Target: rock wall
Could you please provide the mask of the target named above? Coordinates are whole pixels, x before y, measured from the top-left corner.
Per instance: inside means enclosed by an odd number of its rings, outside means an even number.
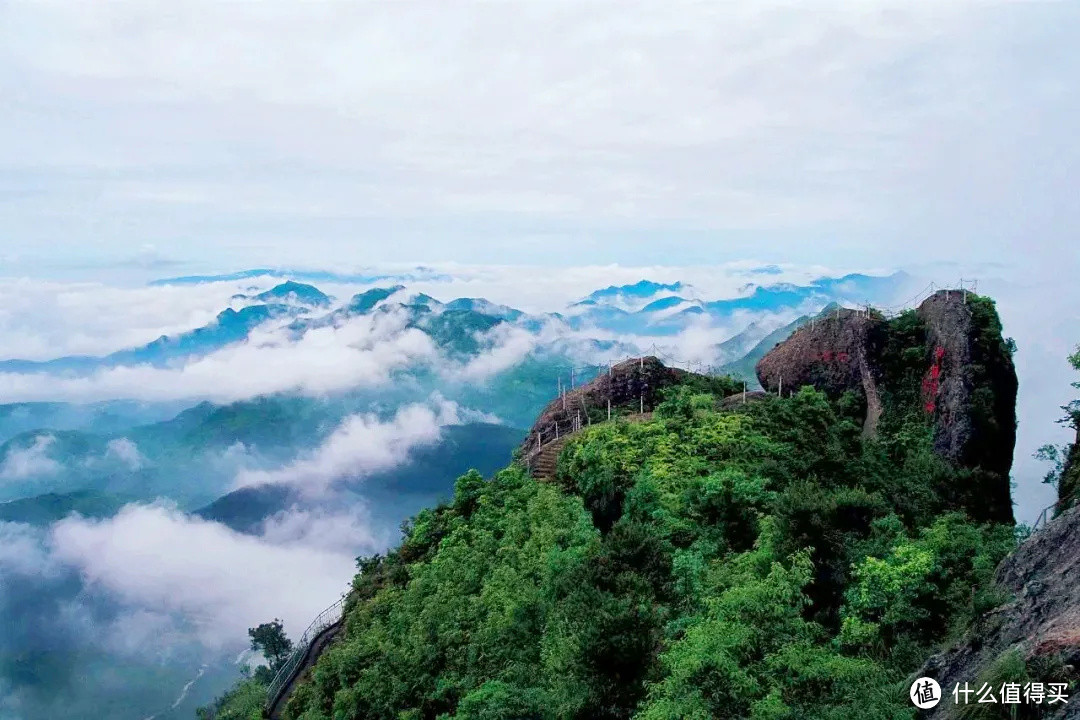
[[[759,381],[766,392],[777,393],[782,387],[794,392],[804,385],[810,385],[835,398],[847,391],[859,392],[866,400],[868,409],[864,425],[864,435],[874,435],[882,410],[878,389],[879,373],[876,368],[876,357],[879,353],[885,322],[880,316],[866,316],[860,311],[842,309],[801,327],[762,358],[755,368]]]
[[[940,291],[922,303],[917,312],[926,324],[931,363],[924,385],[928,392],[927,409],[935,415],[935,448],[941,455],[966,466],[980,464],[987,469],[1007,474],[1011,466],[1016,424],[1015,405],[1018,385],[1011,357],[1000,345],[1000,330],[976,327],[973,309],[958,291]],[[986,407],[978,407],[980,394],[985,396]],[[999,337],[987,337],[988,332]]]
[[[565,398],[557,398],[548,404],[535,422],[521,448],[526,457],[537,450],[539,436],[542,444],[554,439],[554,428],[557,422],[561,433],[569,432],[578,417],[583,426],[590,415],[606,414],[609,399],[614,410],[628,410],[637,413],[643,404],[646,412],[651,411],[659,399],[660,391],[680,382],[689,374],[685,371],[667,367],[659,359],[650,356],[625,362],[612,366],[610,374],[605,372],[586,384],[565,392]]]
[[[1015,648],[1032,668],[1058,668],[1035,670],[1033,681],[1080,681],[1080,584],[1076,580],[1080,575],[1080,507],[1074,507],[1027,540],[997,570],[996,581],[1009,597],[1009,601],[982,618],[969,630],[966,638],[929,659],[916,676],[927,676],[938,680],[948,699],[927,715],[935,720],[954,718],[952,698],[948,694],[957,683],[977,685],[980,677],[989,673],[996,660],[1005,652]],[[1047,712],[1043,717],[1059,720],[1080,718],[1080,699],[1073,694],[1067,705],[1042,706]]]
[[[911,317],[889,322],[877,314],[848,310],[832,313],[800,328],[760,360],[755,371],[764,389],[775,394],[782,383],[786,392],[808,384],[835,398],[850,390],[862,395],[867,405],[863,435],[873,437],[884,413],[890,412],[881,398],[886,394],[892,398],[891,412],[904,416],[921,412],[933,428],[935,453],[957,466],[971,471],[968,486],[954,488],[959,502],[968,506],[977,519],[1013,522],[1009,476],[1015,442],[1017,378],[1010,354],[1001,335],[1000,323],[991,300],[954,290],[942,290],[926,299]]]
[[[931,296],[919,306],[917,313],[925,324],[929,365],[923,384],[925,409],[933,418],[935,452],[958,466],[972,469],[980,475],[979,482],[993,504],[989,519],[1012,522],[1013,518],[1010,496],[1010,478],[1016,434],[1016,402],[1018,383],[1011,355],[1005,347],[997,314],[988,300],[955,291],[942,290]]]

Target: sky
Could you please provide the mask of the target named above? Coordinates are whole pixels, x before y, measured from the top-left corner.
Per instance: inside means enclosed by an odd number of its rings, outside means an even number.
[[[0,15],[0,275],[98,278],[115,273],[230,270],[256,265],[357,266],[383,262],[689,265],[755,258],[767,261],[894,266],[930,262],[1021,264],[1043,273],[1077,265],[1079,150],[1073,131],[1080,104],[1073,81],[1080,70],[1080,6],[1075,3],[707,3],[652,2],[120,3],[1,2]]]

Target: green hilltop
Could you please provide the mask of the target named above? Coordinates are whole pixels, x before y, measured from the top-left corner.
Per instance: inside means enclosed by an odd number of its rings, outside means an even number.
[[[915,718],[906,681],[932,651],[1002,600],[991,582],[995,566],[1015,545],[1016,531],[1010,522],[993,522],[953,489],[979,477],[935,449],[934,418],[922,410],[921,375],[905,369],[933,361],[926,341],[902,343],[910,317],[886,325],[895,342],[885,348],[883,361],[902,364],[888,389],[887,420],[873,436],[862,432],[866,403],[856,392],[826,393],[809,386],[744,402],[726,395],[732,385],[685,374],[646,418],[595,423],[572,435],[561,452],[553,480],[534,480],[520,459],[487,479],[473,471],[458,479],[452,501],[421,512],[405,525],[401,545],[384,556],[359,558],[340,634],[292,692],[280,716],[292,720],[426,720],[615,719],[660,720],[724,718],[781,719]],[[203,715],[222,719],[261,717],[265,672],[243,681]],[[974,340],[1001,347],[999,324],[978,323]],[[978,311],[995,312],[987,299]]]

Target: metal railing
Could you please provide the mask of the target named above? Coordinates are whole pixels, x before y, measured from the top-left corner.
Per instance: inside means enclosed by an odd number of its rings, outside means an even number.
[[[625,357],[619,360],[603,364],[573,366],[571,383],[568,387],[559,380],[557,402],[562,402],[562,409],[570,418],[568,422],[555,421],[539,429],[525,453],[528,458],[536,457],[545,446],[566,436],[581,430],[584,425],[591,425],[592,420],[584,396],[578,395],[573,399],[568,399],[570,392],[605,374],[610,378],[614,367],[636,360],[642,370],[645,355]],[[670,367],[677,367],[677,361],[663,354],[655,344],[648,349],[650,355],[666,360],[665,364]],[[595,371],[595,375],[589,380],[578,385],[573,379],[580,370]],[[607,420],[612,418],[612,405],[609,399],[607,403]],[[573,402],[579,403],[580,407],[572,407]]]
[[[292,679],[298,667],[303,661],[308,652],[313,641],[325,630],[341,620],[346,596],[343,597],[320,613],[311,623],[296,643],[292,652],[277,673],[268,688],[266,704],[268,708],[277,700],[280,693]]]
[[[1043,509],[1030,530],[1031,534],[1035,533],[1046,526],[1052,520],[1072,506],[1076,499],[1076,492],[1067,497],[1062,498]]]

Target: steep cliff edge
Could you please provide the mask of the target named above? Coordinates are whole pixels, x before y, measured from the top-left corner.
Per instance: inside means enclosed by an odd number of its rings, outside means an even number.
[[[1080,507],[1072,507],[1024,543],[999,566],[995,580],[1008,601],[974,623],[963,641],[930,658],[919,673],[936,679],[945,691],[965,682],[977,687],[984,682],[1000,684],[1004,682],[1071,682],[1074,686],[1080,679],[1080,581]],[[1080,718],[1080,702],[1071,697],[1068,706],[1051,708],[1042,717],[1062,720]],[[929,717],[942,720],[956,716],[954,704],[944,701]]]
[[[864,436],[875,437],[881,423],[887,423],[893,431],[906,426],[909,432],[932,431],[935,453],[967,473],[954,491],[976,518],[998,522],[1013,522],[1009,475],[1015,441],[1017,380],[1009,343],[1001,335],[1001,326],[993,301],[970,293],[945,289],[930,296],[917,309],[890,320],[875,312],[842,310],[800,328],[757,363],[757,374],[762,386],[771,392],[811,385],[836,399],[850,392],[864,403]]]
[[[933,413],[935,451],[962,468],[973,469],[976,483],[987,490],[998,503],[1009,496],[1009,480],[1016,435],[1016,401],[1018,382],[1010,351],[1001,333],[1001,324],[992,301],[974,296],[966,298],[958,291],[941,291],[924,301],[917,311],[926,328],[927,348],[932,350],[930,371],[923,382],[927,410]],[[1007,519],[1003,513],[993,518],[1002,521],[1013,517],[1009,506]]]

